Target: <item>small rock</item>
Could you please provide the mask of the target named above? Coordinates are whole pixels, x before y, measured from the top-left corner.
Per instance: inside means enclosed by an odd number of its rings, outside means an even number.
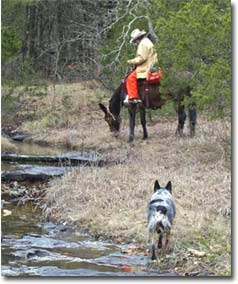
[[[14,187],[17,187],[18,186],[18,182],[16,181],[14,181],[13,184]]]
[[[37,249],[35,250],[30,250],[27,252],[25,257],[29,259],[31,258],[40,257],[48,256],[49,254],[49,252],[42,250]]]
[[[6,201],[2,199],[1,202],[1,210],[3,208],[6,203]]]
[[[26,234],[26,236],[34,237],[37,238],[41,238],[42,236],[38,234],[31,233],[27,233],[29,234]]]

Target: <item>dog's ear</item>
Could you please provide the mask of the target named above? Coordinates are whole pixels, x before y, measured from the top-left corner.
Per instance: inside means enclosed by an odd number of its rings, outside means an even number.
[[[157,179],[154,184],[154,192],[155,192],[161,188]]]
[[[165,188],[171,193],[172,193],[172,186],[171,181],[169,181],[166,186]]]

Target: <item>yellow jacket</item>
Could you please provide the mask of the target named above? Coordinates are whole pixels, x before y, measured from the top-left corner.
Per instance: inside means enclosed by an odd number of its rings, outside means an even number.
[[[157,54],[154,48],[154,46],[152,42],[146,37],[144,37],[140,42],[137,48],[136,57],[133,59],[126,61],[130,65],[136,65],[137,79],[141,78],[142,79],[146,78],[147,74],[147,73],[150,69],[152,67],[157,63]]]

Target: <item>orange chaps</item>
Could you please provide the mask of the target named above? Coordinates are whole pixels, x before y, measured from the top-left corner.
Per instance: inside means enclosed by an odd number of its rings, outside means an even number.
[[[138,99],[139,97],[138,95],[137,74],[135,69],[127,78],[126,81],[126,86],[128,94],[128,98],[131,99]]]

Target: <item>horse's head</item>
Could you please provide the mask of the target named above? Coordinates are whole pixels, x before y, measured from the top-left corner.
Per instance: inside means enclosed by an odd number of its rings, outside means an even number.
[[[108,124],[111,132],[116,135],[119,131],[120,129],[121,119],[119,115],[117,116],[112,114],[103,104],[99,103],[99,105],[100,109],[104,112],[105,116],[104,118],[105,120]]]

